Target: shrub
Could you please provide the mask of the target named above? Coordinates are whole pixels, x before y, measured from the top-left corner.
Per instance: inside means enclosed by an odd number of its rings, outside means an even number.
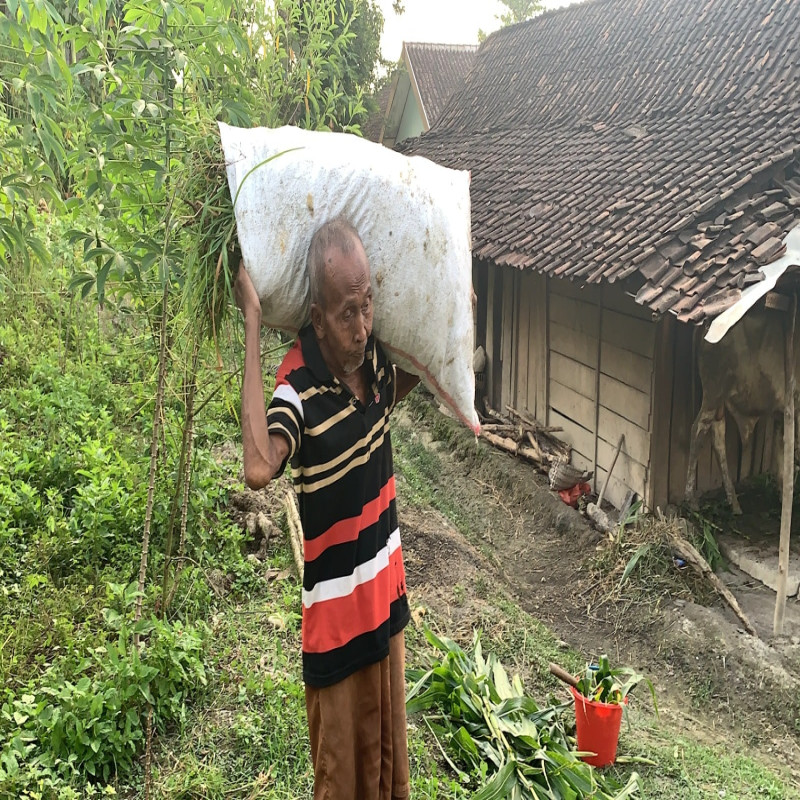
[[[108,782],[113,776],[129,774],[144,745],[147,715],[152,707],[154,726],[159,729],[185,720],[188,699],[198,695],[207,684],[204,645],[207,630],[204,625],[185,625],[152,618],[133,623],[134,586],[110,585],[109,595],[121,609],[110,607],[103,610],[108,638],[78,654],[72,654],[54,662],[41,678],[17,693],[8,692],[0,711],[0,796],[23,796],[37,785],[54,788],[96,781]],[[135,632],[146,638],[140,648],[134,644]]]

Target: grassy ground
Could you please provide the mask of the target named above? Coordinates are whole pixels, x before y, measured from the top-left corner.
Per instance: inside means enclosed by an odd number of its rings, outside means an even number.
[[[0,531],[0,769],[0,800],[22,798],[13,769],[29,769],[25,798],[69,800],[115,794],[133,800],[144,798],[143,723],[148,707],[138,694],[124,725],[106,700],[130,688],[132,676],[108,665],[112,652],[126,670],[138,671],[142,692],[157,692],[161,675],[169,673],[154,737],[151,798],[257,799],[310,798],[312,781],[300,668],[300,594],[286,537],[272,542],[263,564],[247,558],[250,543],[226,513],[227,484],[240,469],[237,460],[219,464],[214,449],[236,437],[236,420],[223,392],[212,400],[197,428],[187,567],[167,622],[149,639],[145,662],[160,665],[159,680],[143,674],[139,657],[129,644],[131,603],[124,586],[136,578],[147,475],[153,353],[145,333],[102,331],[98,315],[44,284],[32,300],[0,298]],[[623,779],[635,769],[642,777],[646,800],[709,798],[800,798],[800,793],[726,732],[702,742],[645,711],[631,713],[631,728],[622,730],[621,752],[655,762],[620,764],[615,770]],[[447,601],[424,618],[436,632],[470,639],[473,628],[484,629],[484,650],[496,652],[508,670],[523,676],[527,691],[540,701],[561,688],[545,669],[551,659],[577,671],[582,660],[536,619],[524,612],[493,575],[480,572],[446,585]],[[496,558],[483,525],[448,485],[438,453],[401,424],[394,433],[400,504],[420,516],[441,512],[465,544],[481,552],[489,565]],[[476,786],[460,783],[422,716],[413,716],[409,728],[414,800],[457,800],[470,797]],[[180,403],[171,400],[167,407],[166,460],[158,481],[145,619],[154,619],[175,457]],[[435,656],[417,626],[408,628],[408,667],[424,667]],[[508,499],[517,489],[499,475],[475,490]],[[55,712],[72,714],[73,747],[56,738]],[[107,780],[91,781],[84,766],[96,756],[111,770]],[[203,635],[200,653],[181,643],[193,623]],[[129,759],[124,769],[109,756],[111,736]],[[449,448],[468,448],[460,456],[479,459],[473,442]],[[82,746],[84,759],[73,769],[64,765]],[[209,352],[205,384],[213,374],[215,355]],[[415,594],[415,604],[434,606]],[[189,681],[186,668],[198,670]]]
[[[193,709],[183,729],[159,739],[154,796],[161,798],[310,798],[311,776],[299,666],[299,589],[293,576],[281,580],[263,581],[253,596],[224,604],[212,619],[212,661],[216,678],[207,703]],[[749,755],[736,737],[720,732],[716,742],[700,742],[675,729],[667,717],[657,718],[649,711],[633,711],[621,734],[620,752],[626,754],[613,771],[623,779],[635,769],[643,779],[642,797],[647,800],[754,799],[792,800],[800,795],[782,776]],[[540,701],[559,688],[544,666],[553,659],[570,668],[580,668],[580,655],[566,650],[550,631],[520,609],[499,586],[479,579],[476,587],[452,586],[452,605],[463,603],[468,590],[481,595],[488,618],[475,623],[485,629],[484,650],[496,652],[508,669],[526,676],[526,690]],[[422,717],[410,717],[409,733],[412,768],[412,796],[417,800],[454,800],[471,796],[474,787],[459,784]],[[434,504],[450,515],[461,530],[469,525],[469,515],[454,505],[435,479],[437,454],[397,442],[400,501],[423,509]],[[424,666],[433,655],[419,628],[411,624],[407,632],[409,668]],[[291,563],[288,547],[282,540],[269,555],[270,566],[283,567]],[[451,619],[429,615],[426,623],[447,636]]]
[[[184,729],[159,740],[154,797],[162,798],[310,798],[312,781],[298,653],[297,587],[293,579],[269,584],[261,595],[246,603],[228,606],[214,617],[213,657],[217,678],[206,705],[193,709]],[[648,800],[706,800],[711,798],[788,800],[800,797],[781,777],[725,742],[710,746],[687,738],[649,715],[631,714],[630,728],[623,725],[619,750],[629,756],[646,758],[655,764],[620,764],[616,770],[621,777],[635,769],[644,779],[642,797]],[[419,800],[453,800],[470,796],[470,791],[453,778],[424,722],[419,716],[410,718],[410,732],[413,797]],[[556,639],[529,617],[502,600],[496,603],[501,614],[506,609],[508,637],[485,645],[499,653],[511,670],[550,660],[556,654],[563,663],[574,663],[578,657],[560,651]],[[409,628],[409,666],[420,666],[427,649],[417,629]],[[527,686],[534,695],[545,697],[553,685]],[[122,793],[141,796],[134,788]],[[431,624],[441,627],[443,620],[430,620]]]

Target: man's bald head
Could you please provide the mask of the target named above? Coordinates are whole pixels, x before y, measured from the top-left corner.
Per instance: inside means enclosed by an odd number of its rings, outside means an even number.
[[[309,282],[311,303],[316,304],[324,308],[326,304],[326,281],[327,275],[326,256],[331,248],[335,248],[346,256],[351,254],[355,248],[360,247],[363,251],[363,245],[356,229],[346,218],[340,216],[323,224],[313,235],[307,255],[306,266]]]

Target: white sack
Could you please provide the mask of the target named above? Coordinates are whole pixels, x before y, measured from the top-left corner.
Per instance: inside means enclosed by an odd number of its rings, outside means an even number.
[[[420,376],[429,388],[471,428],[480,431],[474,406],[473,339],[469,172],[447,169],[419,156],[410,158],[353,135],[325,132],[312,132],[292,127],[242,129],[219,124],[243,260],[262,301],[263,319],[268,326],[294,332],[309,321],[309,289],[304,262],[313,232],[323,223],[343,213],[359,232],[370,264],[374,298],[374,332],[392,358],[403,369]],[[265,159],[281,154],[265,165]]]

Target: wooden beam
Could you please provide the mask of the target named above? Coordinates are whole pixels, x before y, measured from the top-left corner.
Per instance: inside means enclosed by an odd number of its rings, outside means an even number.
[[[783,634],[786,603],[786,589],[789,566],[792,507],[794,484],[794,433],[795,425],[794,402],[795,381],[794,366],[794,339],[797,310],[797,298],[794,294],[785,328],[785,388],[784,433],[783,484],[778,572],[776,604],[774,613],[773,628],[774,635],[779,636]]]
[[[673,410],[673,393],[675,358],[675,318],[667,313],[657,325],[656,343],[653,370],[653,380],[651,392],[651,427],[649,468],[650,467],[649,495],[646,505],[652,509],[666,505],[669,501],[672,420]],[[685,470],[681,477],[685,483]],[[630,443],[625,446],[630,448]]]
[[[746,631],[753,636],[758,637],[757,631],[737,602],[735,597],[713,571],[708,563],[698,550],[679,533],[675,527],[668,534],[674,551],[710,581],[712,585],[720,595],[728,604],[742,623]]]

